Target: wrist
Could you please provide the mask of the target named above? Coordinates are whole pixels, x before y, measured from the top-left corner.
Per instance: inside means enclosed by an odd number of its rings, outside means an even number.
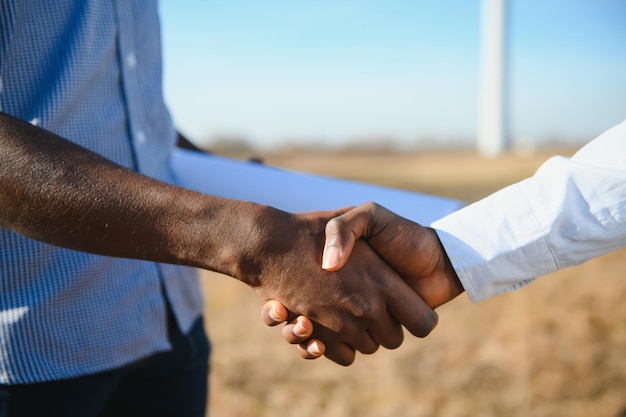
[[[176,260],[183,264],[213,271],[239,278],[242,270],[246,269],[246,259],[254,256],[247,247],[256,245],[253,241],[261,228],[259,218],[263,218],[264,207],[252,203],[222,198],[193,192],[189,194],[181,196],[175,211],[171,212],[174,217],[169,224],[167,233]]]
[[[248,202],[218,198],[211,196],[201,195],[202,205],[193,209],[192,221],[183,221],[184,227],[176,232],[184,239],[191,237],[185,244],[181,256],[186,257],[185,262],[198,267],[218,272],[235,278],[252,287],[257,287],[261,285],[266,264],[288,250],[290,235],[294,233],[293,215],[271,207]]]
[[[438,272],[436,275],[439,282],[437,286],[441,289],[438,293],[437,299],[430,303],[433,308],[437,307],[450,301],[465,291],[463,286],[443,245],[435,229],[429,228],[431,234],[436,240],[436,244],[438,248]]]
[[[453,299],[465,291],[465,290],[445,250],[442,245],[441,248],[444,260],[444,273],[448,281],[450,290],[449,298],[446,302]]]

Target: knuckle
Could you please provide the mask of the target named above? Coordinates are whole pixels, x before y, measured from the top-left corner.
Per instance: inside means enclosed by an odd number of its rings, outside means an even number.
[[[332,235],[333,234],[340,234],[342,230],[346,227],[347,223],[346,219],[342,216],[337,217],[333,218],[327,222],[325,229],[326,230],[326,234]]]
[[[376,213],[384,209],[381,205],[373,201],[365,202],[362,206],[363,210],[369,215],[373,217],[377,214]]]

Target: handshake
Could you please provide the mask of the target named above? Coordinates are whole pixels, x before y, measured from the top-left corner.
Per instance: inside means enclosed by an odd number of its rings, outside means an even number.
[[[367,354],[373,353],[381,346],[391,349],[397,348],[403,341],[403,326],[416,337],[426,337],[436,325],[439,318],[433,309],[453,299],[464,290],[434,230],[399,216],[375,203],[367,203],[357,207],[332,213],[332,218],[325,225],[325,243],[322,252],[316,252],[318,264],[324,270],[302,280],[296,286],[284,278],[271,290],[265,286],[256,286],[257,291],[268,300],[262,309],[262,318],[266,325],[272,326],[287,322],[281,333],[287,342],[297,345],[302,358],[312,359],[324,356],[341,365],[351,365],[357,351]],[[325,217],[329,214],[308,213],[301,216]],[[305,269],[307,257],[303,256],[302,265]],[[293,232],[299,235],[303,233],[301,229]]]

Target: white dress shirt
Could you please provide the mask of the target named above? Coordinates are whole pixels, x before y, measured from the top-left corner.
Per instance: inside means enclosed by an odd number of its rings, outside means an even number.
[[[432,224],[438,235],[469,297],[475,302],[495,295],[520,288],[541,276],[559,269],[580,264],[590,259],[626,246],[626,120],[589,143],[570,158],[557,156],[546,161],[532,177],[507,187]]]

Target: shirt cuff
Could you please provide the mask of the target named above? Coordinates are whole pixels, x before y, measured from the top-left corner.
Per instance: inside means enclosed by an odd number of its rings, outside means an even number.
[[[518,289],[540,276],[557,269],[556,262],[544,233],[522,191],[522,182],[505,188],[484,199],[472,204],[437,221],[431,225],[436,231],[465,290],[472,301],[477,302],[498,294]]]

